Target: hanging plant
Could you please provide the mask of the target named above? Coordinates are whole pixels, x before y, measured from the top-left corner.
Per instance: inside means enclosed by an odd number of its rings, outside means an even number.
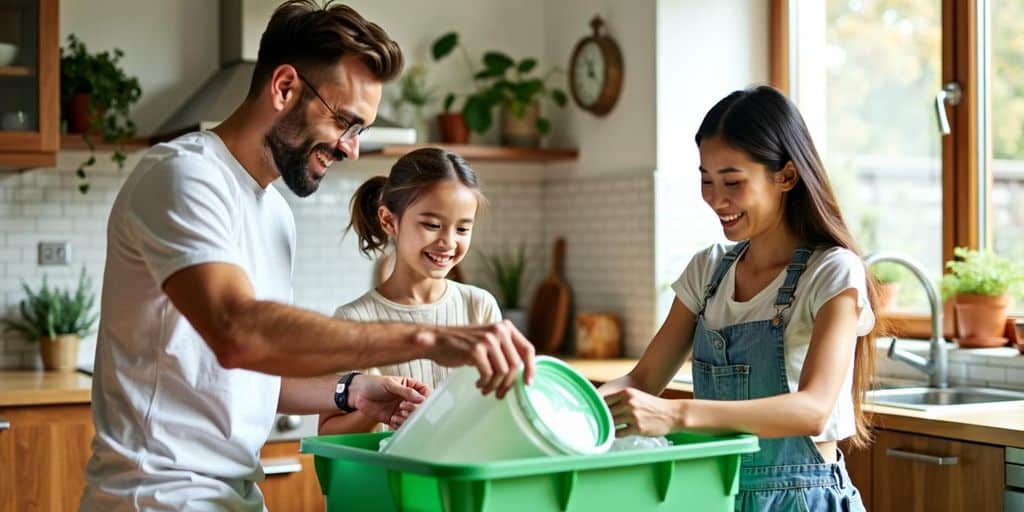
[[[128,76],[120,66],[120,61],[124,54],[121,49],[115,48],[112,53],[107,51],[91,54],[76,35],[70,33],[67,46],[61,49],[61,89],[62,117],[69,121],[69,127],[80,131],[91,155],[75,170],[80,180],[79,191],[84,194],[88,191],[89,185],[85,169],[96,163],[94,137],[98,137],[105,143],[117,144],[112,159],[120,170],[126,159],[122,145],[125,140],[135,135],[136,126],[129,116],[131,106],[138,102],[141,96],[141,89],[137,78]]]

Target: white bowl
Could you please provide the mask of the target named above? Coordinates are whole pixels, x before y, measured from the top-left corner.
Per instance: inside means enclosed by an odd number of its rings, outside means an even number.
[[[13,63],[18,51],[18,46],[13,44],[0,42],[0,66],[7,66]]]

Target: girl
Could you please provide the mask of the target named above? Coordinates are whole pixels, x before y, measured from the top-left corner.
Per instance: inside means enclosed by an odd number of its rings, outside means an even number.
[[[473,225],[478,211],[485,202],[474,172],[462,158],[455,154],[438,148],[424,148],[406,154],[395,163],[388,177],[374,177],[359,187],[352,199],[350,228],[356,232],[361,252],[369,256],[384,250],[390,243],[394,244],[394,270],[384,282],[361,297],[337,309],[334,317],[356,321],[384,321],[442,325],[488,324],[502,321],[501,312],[494,297],[480,288],[446,279],[450,271],[464,258],[470,247]],[[429,360],[417,361],[368,370],[373,373],[411,378],[434,388],[446,378],[450,370]],[[378,422],[358,412],[321,419],[320,434],[363,432],[375,429]]]
[[[865,444],[869,430],[860,406],[873,369],[874,288],[838,207],[822,163],[797,108],[778,91],[767,86],[732,93],[709,110],[697,133],[703,199],[719,217],[725,236],[735,245],[714,245],[694,256],[673,288],[677,297],[666,320],[632,372],[601,387],[617,425],[624,425],[619,435],[641,434],[658,436],[680,429],[747,432],[760,436],[760,452],[742,456],[740,488],[735,510],[806,510],[819,511],[864,510],[859,493],[849,480],[837,442],[851,436],[855,446]],[[657,398],[692,350],[694,400],[668,400]]]

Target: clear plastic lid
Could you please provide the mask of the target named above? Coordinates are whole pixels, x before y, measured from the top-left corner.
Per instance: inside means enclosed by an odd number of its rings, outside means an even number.
[[[591,454],[606,452],[614,438],[611,414],[595,387],[581,375],[563,362],[555,358],[540,355],[536,360],[536,371],[532,385],[526,387],[521,376],[515,388],[523,413],[540,434],[566,454]]]

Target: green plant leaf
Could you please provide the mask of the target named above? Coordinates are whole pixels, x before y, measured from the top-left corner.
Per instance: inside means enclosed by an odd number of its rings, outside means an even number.
[[[474,76],[474,80],[485,80],[502,76],[504,75],[504,70],[492,69],[488,68],[478,72]]]
[[[91,186],[87,183],[83,183],[78,185],[78,189],[81,194],[87,194]]]
[[[515,65],[515,61],[505,54],[500,52],[491,51],[484,54],[483,58],[483,62],[486,69],[497,71],[502,74]]]
[[[446,113],[450,111],[455,100],[455,93],[448,93],[444,99],[443,110]]]
[[[550,122],[547,118],[539,117],[536,124],[538,130],[541,135],[545,135],[549,133],[551,127]]]
[[[462,112],[470,131],[480,134],[484,133],[490,128],[492,120],[491,110],[494,104],[478,94],[468,97],[464,105]]]
[[[551,97],[554,102],[560,107],[564,107],[567,103],[567,96],[565,92],[560,89],[553,89],[551,92]]]
[[[990,296],[1009,294],[1014,297],[1020,297],[1024,282],[1024,263],[1004,258],[988,251],[971,250],[963,247],[954,248],[955,259],[945,265],[951,272],[943,276],[940,282],[940,289],[945,300],[960,294],[974,294]]]
[[[518,63],[517,69],[518,73],[523,74],[528,73],[536,67],[537,63],[536,59],[532,58],[526,58]]]
[[[458,33],[454,32],[449,32],[436,39],[432,46],[432,54],[435,61],[439,60],[450,54],[459,43]]]

